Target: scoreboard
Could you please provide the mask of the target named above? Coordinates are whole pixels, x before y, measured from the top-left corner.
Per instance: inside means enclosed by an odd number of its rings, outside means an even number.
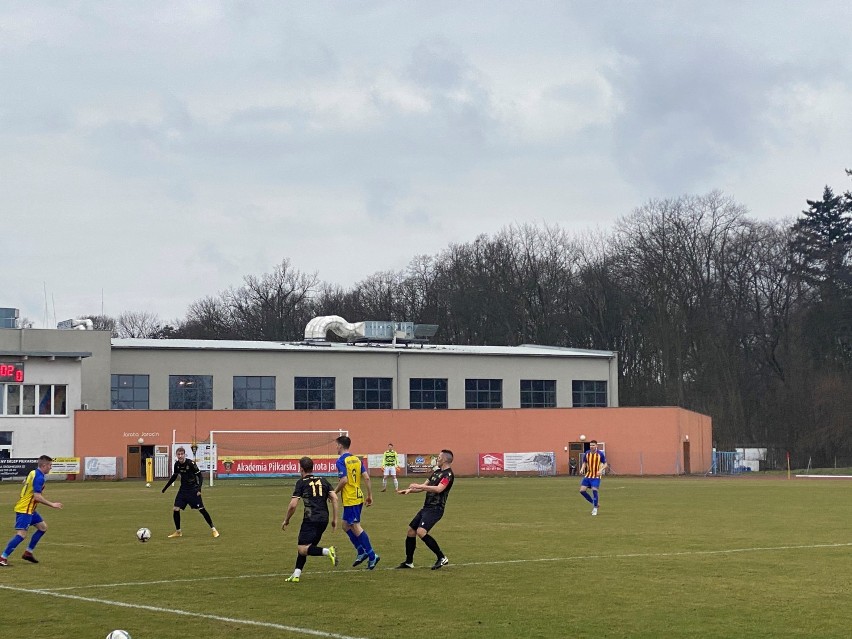
[[[24,383],[24,362],[0,362],[0,383]]]

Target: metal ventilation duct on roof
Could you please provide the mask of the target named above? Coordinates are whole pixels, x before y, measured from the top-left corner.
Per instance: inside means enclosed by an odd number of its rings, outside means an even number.
[[[426,324],[416,325],[412,322],[376,321],[365,321],[351,324],[339,316],[325,316],[312,319],[305,328],[305,340],[325,340],[330,329],[338,336],[348,340],[357,341],[371,341],[388,342],[395,341],[410,342],[417,341],[422,342],[435,335],[438,329],[438,325]]]

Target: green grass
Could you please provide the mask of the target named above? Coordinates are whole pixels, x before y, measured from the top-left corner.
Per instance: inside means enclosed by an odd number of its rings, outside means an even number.
[[[165,495],[140,483],[50,483],[46,495],[65,504],[64,510],[41,509],[51,529],[35,552],[41,563],[33,566],[20,560],[23,545],[12,555],[10,568],[0,569],[0,627],[4,636],[74,637],[103,637],[114,628],[127,629],[135,639],[164,639],[187,636],[210,639],[309,637],[308,631],[374,639],[426,635],[502,638],[533,637],[846,637],[849,633],[847,576],[852,570],[852,539],[849,534],[850,484],[845,480],[612,478],[604,479],[599,517],[592,518],[573,478],[458,478],[445,516],[433,532],[452,563],[440,571],[428,570],[435,557],[419,542],[413,571],[392,570],[403,558],[403,539],[407,523],[422,503],[422,496],[376,493],[376,505],[366,510],[364,524],[383,559],[375,571],[349,568],[355,553],[342,531],[327,532],[323,542],[337,546],[342,562],[334,571],[325,558],[309,558],[300,584],[282,582],[293,569],[298,524],[285,534],[279,527],[294,481],[253,485],[233,480],[205,490],[205,501],[222,536],[214,541],[198,512],[184,512],[182,539],[170,540],[172,491]],[[8,526],[0,544],[12,536],[12,507],[20,486],[5,481],[0,487],[0,501]],[[133,533],[143,524],[154,532],[150,543],[138,543]],[[249,625],[259,621],[280,627]]]

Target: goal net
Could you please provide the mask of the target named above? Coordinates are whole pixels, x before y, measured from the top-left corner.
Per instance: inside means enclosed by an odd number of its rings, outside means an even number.
[[[349,434],[347,430],[311,431],[247,431],[219,430],[210,432],[209,447],[213,472],[209,473],[211,487],[215,480],[298,477],[300,473],[299,459],[304,456],[310,456],[314,462],[314,473],[318,475],[336,475],[335,462],[337,458],[336,437]]]

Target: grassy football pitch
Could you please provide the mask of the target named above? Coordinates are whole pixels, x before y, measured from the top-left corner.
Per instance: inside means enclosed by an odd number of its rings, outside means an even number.
[[[336,545],[341,562],[335,569],[326,558],[310,557],[300,584],[284,583],[293,568],[301,505],[287,533],[279,529],[294,481],[222,482],[204,491],[205,502],[222,536],[214,540],[199,513],[184,511],[182,539],[169,539],[174,488],[163,495],[158,484],[147,490],[142,483],[49,483],[45,496],[64,503],[64,510],[40,509],[50,528],[36,551],[38,566],[21,561],[22,544],[0,572],[0,626],[3,637],[101,638],[116,627],[129,631],[134,639],[352,637],[373,639],[430,635],[501,638],[540,637],[846,637],[850,631],[850,604],[852,480],[759,478],[604,478],[599,516],[578,495],[576,478],[457,478],[444,518],[433,531],[451,563],[439,571],[429,570],[435,556],[419,542],[413,570],[393,570],[404,557],[403,540],[408,521],[422,504],[423,496],[375,492],[376,503],[365,511],[363,523],[382,559],[375,571],[351,567],[355,552],[342,530],[325,533],[324,545]],[[0,513],[6,522],[0,543],[4,546],[13,532],[12,508],[20,485],[4,481],[0,486]],[[150,527],[154,537],[143,545],[134,536],[140,526]]]

